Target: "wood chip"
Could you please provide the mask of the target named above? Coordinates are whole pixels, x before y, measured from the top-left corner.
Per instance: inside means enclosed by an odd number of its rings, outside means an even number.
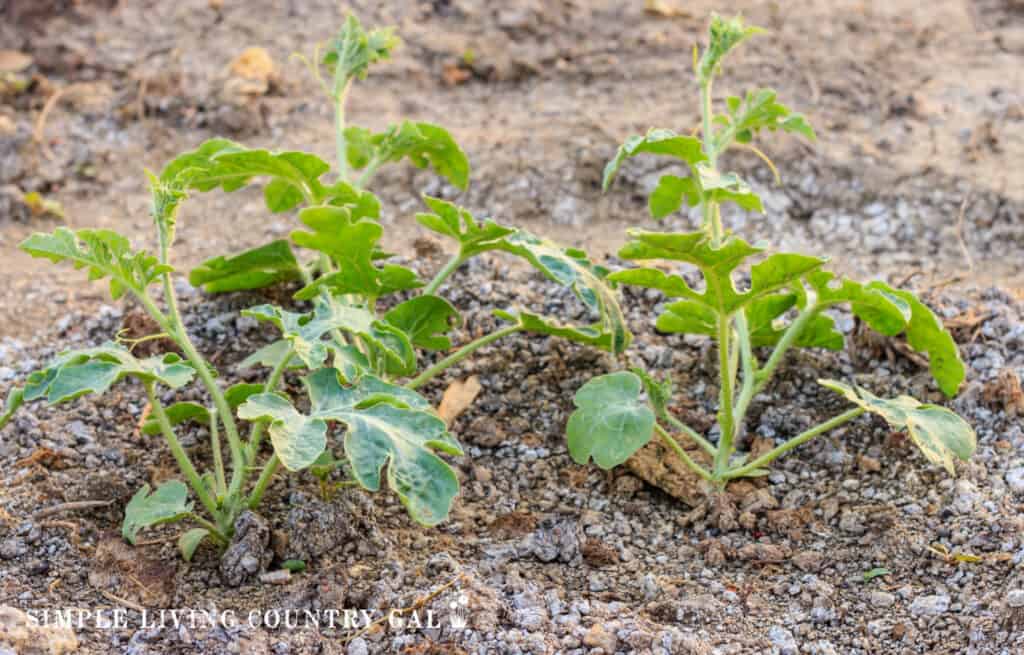
[[[456,418],[472,405],[482,388],[477,376],[471,376],[465,380],[452,382],[444,393],[437,412],[449,427]]]
[[[34,60],[31,56],[16,50],[4,49],[0,51],[0,73],[17,73],[25,70],[31,66]]]

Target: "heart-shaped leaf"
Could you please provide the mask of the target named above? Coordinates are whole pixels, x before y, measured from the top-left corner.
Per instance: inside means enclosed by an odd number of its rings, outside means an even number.
[[[404,332],[414,345],[431,350],[446,350],[451,348],[451,339],[445,334],[461,324],[460,313],[447,301],[435,295],[422,295],[399,304],[384,315],[384,320]]]
[[[573,400],[577,410],[571,415],[566,429],[570,454],[577,463],[586,465],[592,456],[597,465],[606,470],[623,463],[652,438],[655,420],[655,415],[647,403],[639,400],[643,386],[640,378],[629,372],[618,372],[593,378],[577,391]]]
[[[192,504],[188,502],[188,489],[183,482],[176,480],[167,480],[151,493],[149,484],[143,485],[127,504],[122,529],[122,536],[130,543],[134,545],[138,531],[143,528],[175,521],[185,517],[191,512]]]

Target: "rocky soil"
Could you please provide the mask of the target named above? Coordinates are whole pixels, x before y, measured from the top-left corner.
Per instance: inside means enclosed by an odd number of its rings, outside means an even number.
[[[768,144],[785,179],[781,188],[744,156],[729,163],[751,175],[766,196],[766,217],[727,215],[730,226],[783,248],[833,254],[837,270],[898,282],[923,294],[954,331],[970,370],[962,394],[950,404],[978,430],[978,454],[951,479],[878,422],[866,417],[779,460],[768,479],[732,486],[738,526],[724,531],[705,514],[621,472],[574,465],[562,436],[573,391],[597,372],[637,362],[672,376],[681,392],[675,410],[703,429],[714,423],[716,354],[703,339],[660,336],[650,327],[660,296],[626,291],[623,302],[638,340],[622,360],[542,337],[509,337],[482,351],[424,390],[437,403],[448,382],[477,374],[483,391],[453,427],[468,455],[454,460],[463,488],[450,521],[430,531],[415,528],[393,496],[348,490],[325,500],[310,475],[278,478],[227,565],[206,547],[187,565],[175,553],[176,526],[149,530],[134,549],[118,537],[124,504],[138,487],[176,474],[168,451],[135,431],[146,401],[133,383],[57,408],[27,406],[0,435],[0,607],[0,652],[64,651],[76,642],[82,653],[890,653],[1015,653],[1024,649],[1024,430],[1024,333],[1022,185],[1022,8],[1012,0],[920,4],[896,0],[885,4],[815,1],[787,14],[783,4],[738,3],[750,20],[773,29],[729,70],[736,87],[768,82],[811,117],[823,139],[810,150],[782,140]],[[59,202],[68,224],[118,228],[146,245],[150,228],[141,171],[217,133],[256,145],[311,148],[330,157],[330,125],[314,85],[287,55],[328,36],[339,15],[334,2],[7,3],[0,2],[0,48],[30,55],[27,66],[0,57],[0,364],[0,395],[62,349],[101,342],[138,320],[137,308],[112,304],[77,272],[29,259],[14,248],[28,233],[60,224],[24,193]],[[664,169],[654,160],[631,163],[609,196],[598,193],[599,171],[622,137],[656,123],[687,130],[695,119],[687,60],[710,3],[571,2],[451,2],[351,4],[367,23],[396,23],[407,47],[353,98],[352,119],[378,128],[403,116],[444,122],[467,149],[474,167],[472,187],[458,202],[605,256],[620,245],[625,225],[647,225],[644,196]],[[748,427],[749,440],[781,440],[843,409],[843,402],[814,383],[821,376],[851,379],[880,394],[903,391],[942,403],[927,372],[895,342],[878,342],[843,314],[848,353],[805,352],[790,358],[777,383],[757,399]],[[565,292],[496,256],[467,264],[441,291],[466,315],[461,342],[493,324],[491,309],[513,303],[569,318],[579,311]],[[184,211],[179,254],[182,270],[210,255],[256,245],[289,230],[289,217],[266,217],[258,192],[195,198]],[[201,350],[236,382],[259,375],[235,364],[274,335],[238,312],[267,299],[257,293],[206,297],[180,281],[188,325]],[[398,167],[377,180],[394,248],[426,274],[439,265],[439,247],[412,248],[421,233],[408,227],[421,191],[455,197],[430,175]],[[19,610],[127,608],[126,627],[39,630]],[[233,78],[230,61],[249,45],[268,48],[276,73],[254,87]],[[331,608],[410,611],[402,627],[322,618]],[[161,608],[234,611],[239,625],[172,619],[153,614]],[[206,431],[198,427],[181,432],[195,458],[208,460]],[[308,562],[305,572],[285,574],[280,565],[293,558]],[[692,228],[685,216],[664,227]],[[202,396],[189,387],[177,399]],[[84,503],[52,514],[60,503]]]

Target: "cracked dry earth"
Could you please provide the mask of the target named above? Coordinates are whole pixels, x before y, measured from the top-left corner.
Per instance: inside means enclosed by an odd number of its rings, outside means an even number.
[[[174,526],[151,530],[134,549],[118,538],[124,503],[138,487],[176,474],[169,452],[133,432],[145,405],[142,389],[132,384],[57,408],[31,405],[0,433],[0,606],[16,608],[215,608],[237,612],[241,625],[167,624],[128,609],[125,628],[36,631],[7,609],[0,614],[0,653],[76,647],[82,653],[917,653],[1014,653],[1024,651],[1024,434],[1022,430],[1024,355],[1021,93],[1024,7],[1012,0],[920,4],[896,0],[882,6],[866,2],[734,3],[753,22],[773,30],[730,67],[730,90],[765,80],[813,120],[823,138],[812,150],[782,140],[768,144],[784,176],[782,187],[742,156],[728,163],[751,176],[768,209],[765,217],[727,215],[729,226],[784,248],[831,254],[839,271],[901,283],[923,294],[955,333],[968,367],[968,382],[951,406],[971,422],[980,438],[977,455],[951,478],[872,418],[859,420],[781,459],[767,478],[734,486],[712,506],[687,481],[662,470],[657,480],[684,503],[625,468],[608,474],[570,461],[562,434],[574,391],[594,373],[636,361],[673,378],[681,394],[674,410],[701,429],[712,426],[716,402],[715,353],[703,339],[659,335],[650,327],[660,296],[626,290],[622,301],[638,338],[622,361],[543,337],[510,337],[487,348],[424,390],[437,403],[447,382],[477,374],[482,393],[453,426],[468,455],[455,461],[463,489],[450,521],[431,531],[416,529],[392,495],[345,491],[326,501],[309,475],[280,478],[248,525],[236,566],[222,566],[212,550],[201,549],[190,565],[176,557]],[[20,205],[20,192],[37,191],[61,203],[71,225],[115,227],[150,245],[142,169],[218,133],[258,146],[331,148],[329,120],[312,84],[287,55],[328,36],[341,14],[334,2],[39,3],[0,3],[2,45],[31,55],[29,88],[0,102],[0,394],[63,348],[101,342],[139,321],[136,308],[111,304],[78,273],[28,259],[14,248],[25,235],[57,225]],[[350,2],[365,23],[395,23],[407,46],[353,98],[352,119],[378,128],[402,116],[446,123],[475,165],[471,188],[458,202],[604,257],[617,249],[627,224],[650,225],[643,200],[665,165],[650,159],[629,164],[612,194],[599,194],[599,171],[623,137],[656,123],[686,130],[696,118],[687,60],[711,3],[679,3],[680,13],[644,11],[642,2]],[[850,378],[879,394],[903,391],[941,403],[928,374],[895,342],[877,342],[841,313],[848,353],[805,352],[793,357],[751,410],[746,447],[760,448],[842,410],[842,403],[814,383],[819,376]],[[570,295],[497,256],[467,264],[442,291],[466,316],[460,343],[493,326],[492,309],[514,302],[545,313],[583,319]],[[206,257],[255,245],[289,230],[288,218],[266,218],[258,191],[197,198],[184,209],[179,256],[182,269]],[[235,364],[274,335],[238,313],[267,299],[259,294],[206,297],[180,282],[189,327],[201,349],[234,381],[256,379]],[[440,248],[409,227],[421,192],[456,197],[430,175],[398,167],[376,182],[396,249],[426,274],[441,264]],[[409,608],[428,626],[248,626],[253,608],[264,622],[337,608]],[[227,71],[233,57],[252,44],[268,48],[279,67],[265,91],[239,94]],[[49,114],[41,145],[31,135],[48,96],[72,84]],[[199,461],[209,461],[205,429],[184,430],[184,442]],[[47,506],[97,500],[88,510],[46,516]],[[306,572],[282,576],[280,564],[295,557],[308,562]],[[664,229],[693,228],[693,217],[681,217]],[[191,386],[177,398],[203,397]]]

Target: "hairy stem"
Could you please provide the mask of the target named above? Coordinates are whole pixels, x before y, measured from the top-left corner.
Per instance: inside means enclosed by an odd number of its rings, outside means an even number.
[[[850,410],[830,420],[820,424],[792,438],[779,446],[741,467],[727,471],[719,477],[723,479],[729,479],[748,475],[755,470],[768,464],[783,454],[822,434],[858,417],[867,410],[858,407]]]
[[[712,474],[693,460],[690,456],[668,432],[662,428],[659,424],[655,423],[655,430],[662,439],[679,457],[687,466],[703,479],[711,481],[713,478]]]
[[[227,487],[225,477],[225,472],[221,449],[221,443],[219,435],[217,412],[215,409],[210,412],[210,423],[209,427],[210,433],[211,449],[213,458],[215,477],[218,495],[221,500],[227,495]]]
[[[225,546],[229,545],[230,541],[215,524],[196,514],[193,513],[189,515],[190,519],[204,528],[209,532],[209,536],[221,546]]]
[[[692,428],[666,412],[661,418],[670,424],[675,428],[684,434],[710,455],[714,455],[716,451],[716,447]]]
[[[730,352],[730,346],[732,338],[731,317],[720,315],[718,321],[718,340],[720,383],[721,385],[718,418],[720,429],[720,437],[715,455],[714,468],[716,477],[725,471],[732,453],[735,429],[733,413],[733,382]]]
[[[339,181],[347,181],[348,177],[347,142],[345,135],[346,123],[346,109],[347,95],[351,85],[351,78],[340,89],[336,89],[334,97],[335,109],[335,141]]]
[[[155,383],[147,380],[144,385],[151,408],[171,452],[190,486],[208,512],[218,521],[221,517],[217,502],[213,498],[175,434],[162,404],[155,391]]]
[[[258,507],[266,490],[275,474],[280,466],[280,461],[277,455],[275,454],[269,458],[262,471],[247,501],[247,505],[250,509],[254,509]]]
[[[742,363],[743,376],[741,389],[733,413],[737,429],[742,428],[747,410],[755,392],[756,386],[757,363],[753,354],[745,311],[741,310],[737,314],[735,320],[735,327],[740,350],[740,356]]]
[[[467,344],[424,371],[418,376],[405,385],[408,389],[415,389],[421,386],[445,370],[461,361],[478,349],[503,337],[521,330],[520,325],[510,325]]]
[[[756,373],[756,382],[752,395],[760,391],[768,382],[790,347],[792,347],[809,322],[821,308],[812,303],[805,308],[790,325],[774,348],[769,358],[761,369]]]
[[[460,252],[451,258],[437,273],[430,282],[423,290],[424,295],[434,294],[441,285],[466,259]]]

